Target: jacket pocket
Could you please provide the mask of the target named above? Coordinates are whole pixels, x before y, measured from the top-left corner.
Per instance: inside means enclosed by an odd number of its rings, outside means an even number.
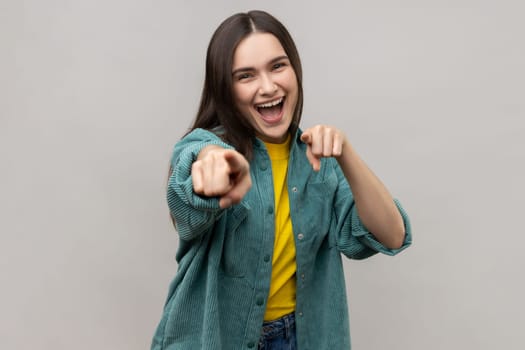
[[[334,198],[337,188],[337,177],[334,171],[326,171],[322,179],[314,179],[306,184],[305,193],[303,204],[305,214],[302,219],[306,225],[306,229],[315,231],[320,234],[325,234],[329,231],[330,225],[334,211]]]

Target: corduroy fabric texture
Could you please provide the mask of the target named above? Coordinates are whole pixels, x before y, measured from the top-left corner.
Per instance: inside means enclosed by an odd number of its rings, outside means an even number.
[[[216,198],[204,198],[192,192],[191,165],[203,147],[214,144],[230,148],[211,132],[196,128],[175,146],[172,161],[173,173],[169,181],[167,197],[171,213],[175,219],[180,241],[176,257],[178,270],[170,286],[163,314],[153,339],[151,350],[199,349],[222,350],[251,349],[256,347],[260,336],[271,279],[271,261],[275,230],[274,195],[270,160],[263,142],[254,139],[254,154],[250,169],[253,185],[240,204],[227,209],[220,209]],[[379,252],[393,256],[410,245],[412,240],[408,216],[396,200],[396,204],[404,220],[406,233],[404,244],[400,249],[391,250],[379,243],[360,221],[350,188],[336,160],[332,158],[322,158],[320,172],[314,172],[306,157],[306,145],[299,140],[301,130],[292,139],[287,177],[291,216],[296,249],[296,325],[298,350],[350,349],[349,321],[345,282],[341,254],[354,259],[364,259]]]

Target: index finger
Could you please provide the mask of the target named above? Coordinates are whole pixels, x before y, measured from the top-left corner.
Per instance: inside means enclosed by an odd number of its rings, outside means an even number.
[[[224,154],[224,159],[226,160],[230,167],[231,172],[237,172],[241,171],[246,170],[246,166],[248,163],[246,159],[239,153],[235,151],[231,150],[230,151],[226,151]]]

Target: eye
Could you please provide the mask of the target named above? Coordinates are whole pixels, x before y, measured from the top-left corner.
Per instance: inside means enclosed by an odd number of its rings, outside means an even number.
[[[252,78],[253,76],[253,74],[248,72],[243,72],[245,73],[240,73],[235,76],[235,79],[238,81],[246,80]]]
[[[279,63],[275,63],[272,67],[273,70],[278,70],[286,66],[286,63],[284,62],[277,62]]]

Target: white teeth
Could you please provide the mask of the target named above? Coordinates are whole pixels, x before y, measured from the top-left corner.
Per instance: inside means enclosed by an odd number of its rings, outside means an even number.
[[[282,97],[277,100],[270,102],[262,104],[256,105],[257,108],[267,108],[272,107],[279,104],[283,101],[283,99]]]

